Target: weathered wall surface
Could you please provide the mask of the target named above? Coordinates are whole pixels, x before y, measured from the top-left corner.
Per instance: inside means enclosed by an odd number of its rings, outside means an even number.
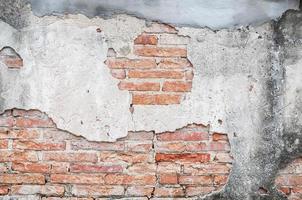
[[[75,172],[69,167],[74,165],[75,159],[92,158],[88,156],[79,156],[69,161],[65,154],[88,153],[99,155],[88,161],[89,171],[98,174],[100,181],[91,180],[99,183],[106,179],[103,172],[98,171],[102,165],[110,165],[98,157],[108,150],[119,159],[125,159],[115,154],[124,155],[142,149],[146,157],[152,156],[150,163],[157,166],[162,160],[170,162],[186,161],[211,164],[216,161],[209,147],[213,139],[212,132],[228,133],[231,153],[233,157],[232,170],[224,173],[224,188],[216,187],[212,172],[207,192],[201,194],[205,172],[194,174],[195,170],[187,174],[183,170],[186,164],[180,163],[180,171],[172,170],[168,177],[169,181],[175,181],[167,186],[157,179],[163,171],[153,170],[148,189],[137,193],[148,198],[166,197],[170,198],[196,196],[207,199],[286,199],[285,195],[280,192],[275,185],[275,179],[280,169],[285,167],[295,158],[301,156],[301,102],[301,54],[301,12],[292,10],[285,13],[280,20],[267,22],[261,25],[235,29],[225,29],[214,31],[206,28],[176,27],[158,23],[148,23],[144,20],[126,15],[117,15],[107,19],[96,17],[90,19],[82,15],[70,15],[37,17],[31,13],[30,8],[21,6],[20,12],[22,17],[2,17],[0,24],[0,93],[1,111],[4,117],[10,116],[1,125],[10,129],[37,128],[50,128],[55,129],[48,144],[41,138],[23,138],[30,147],[16,145],[21,142],[18,138],[5,137],[1,154],[5,166],[0,182],[5,199],[12,195],[31,195],[30,191],[35,190],[34,195],[52,196],[46,193],[48,184],[62,184],[54,196],[58,196],[122,198],[131,197],[121,182],[115,182],[118,189],[107,195],[100,195],[100,190],[95,188],[90,192],[82,190],[73,191],[71,188],[84,184],[76,173],[87,174],[84,167]],[[68,176],[67,182],[52,182],[52,175],[49,171],[37,173],[38,181],[26,178],[31,171],[19,171],[12,168],[14,162],[20,163],[19,153],[27,155],[29,166],[50,161],[42,156],[52,142],[56,142],[55,136],[61,145],[55,144],[56,158],[64,157],[59,163],[67,163],[69,170],[61,176]],[[187,129],[190,124],[203,124],[208,127],[202,130],[210,134],[209,140],[205,142],[199,137],[192,139],[190,133],[179,135],[179,130]],[[133,142],[127,132],[145,135],[141,132],[150,132],[153,140],[131,148],[128,144]],[[64,147],[65,137],[75,137],[57,129],[53,126],[84,138],[79,139],[90,149],[74,149],[69,140]],[[17,121],[23,114],[8,114],[12,108],[27,109],[31,119]],[[167,143],[163,144],[155,134],[170,131]],[[34,189],[30,187],[17,190],[20,184],[42,184]],[[52,121],[39,121],[40,112],[46,114]],[[169,188],[160,194],[155,194],[159,185]],[[134,178],[133,184],[146,184],[139,178]],[[123,177],[131,175],[127,171],[117,172]],[[20,181],[12,182],[6,181],[18,179],[16,174],[24,177]],[[188,175],[186,182],[181,182],[179,177]],[[122,149],[113,149],[122,142]],[[170,155],[155,156],[163,152]],[[211,155],[208,160],[203,154]],[[11,16],[16,16],[13,8]],[[195,167],[204,170],[205,166]],[[58,133],[64,138],[60,140]],[[27,198],[41,198],[38,196]],[[229,149],[223,149],[228,153]]]

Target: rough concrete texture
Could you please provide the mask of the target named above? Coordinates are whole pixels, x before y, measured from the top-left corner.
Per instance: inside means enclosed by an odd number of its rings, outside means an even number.
[[[52,16],[40,18],[30,14],[25,20],[28,24],[19,30],[8,25],[9,21],[5,19],[0,24],[0,47],[11,46],[22,57],[24,64],[23,69],[11,70],[1,63],[1,111],[15,107],[26,109],[38,109],[47,113],[60,128],[75,134],[81,134],[89,140],[110,141],[126,136],[128,130],[137,131],[141,130],[158,132],[171,131],[191,123],[209,124],[213,131],[225,132],[229,134],[234,163],[228,183],[223,191],[202,198],[212,199],[286,199],[274,188],[274,180],[279,168],[283,167],[294,158],[302,153],[301,143],[302,136],[301,79],[302,49],[301,42],[302,16],[300,11],[287,11],[280,20],[266,23],[261,26],[215,31],[205,28],[178,28],[180,34],[190,37],[191,39],[188,45],[188,57],[194,67],[193,89],[179,105],[157,106],[134,106],[133,115],[129,110],[130,99],[128,92],[118,90],[117,85],[118,81],[113,78],[104,63],[108,48],[113,48],[121,58],[132,52],[132,42],[142,31],[146,21],[124,15],[118,15],[110,19],[93,18],[89,19],[81,15],[66,15],[59,17]],[[102,32],[95,31],[99,26]]]

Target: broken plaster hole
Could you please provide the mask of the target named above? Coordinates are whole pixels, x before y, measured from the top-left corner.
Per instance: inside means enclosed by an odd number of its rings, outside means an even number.
[[[189,37],[178,35],[178,31],[172,26],[164,24],[153,23],[149,27],[145,28],[144,32],[138,36],[134,41],[134,50],[132,54],[126,57],[116,57],[116,52],[111,48],[108,49],[107,55],[107,59],[105,63],[110,68],[112,77],[120,80],[118,86],[120,90],[125,90],[129,91],[132,97],[131,105],[161,105],[180,104],[181,101],[185,99],[185,94],[191,92],[193,76],[193,66],[187,57],[187,44],[191,41]]]
[[[23,60],[19,54],[12,48],[10,47],[3,47],[0,51],[0,62],[4,63],[8,68],[14,68],[18,69],[22,67],[23,65]]]

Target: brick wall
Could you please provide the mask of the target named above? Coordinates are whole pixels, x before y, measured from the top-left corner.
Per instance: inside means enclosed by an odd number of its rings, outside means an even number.
[[[277,187],[281,193],[282,192],[285,196],[287,196],[289,200],[301,200],[302,198],[302,158],[298,158],[291,163],[285,168],[281,170],[280,171],[276,179],[276,183]]]
[[[137,105],[156,105],[179,104],[184,97],[186,92],[191,92],[193,75],[193,67],[187,56],[187,44],[190,38],[178,35],[178,31],[174,28],[168,25],[153,23],[150,27],[146,28],[143,33],[134,40],[133,52],[127,57],[116,57],[113,49],[109,49],[108,54],[108,58],[106,62],[107,66],[111,69],[112,76],[120,80],[118,86],[120,90],[127,90],[131,92],[132,100],[132,104]]]
[[[9,47],[3,47],[0,51],[0,62],[1,62],[7,66],[9,68],[16,68],[18,69],[22,67],[23,65],[23,60],[20,56],[13,48]]]
[[[25,198],[32,199],[54,200],[63,199],[67,200],[84,199],[100,199],[124,198],[141,200],[146,199],[159,199],[163,198],[188,199],[193,196],[206,194],[219,189],[226,183],[230,170],[232,160],[229,153],[230,147],[226,134],[209,132],[209,128],[202,125],[192,124],[176,131],[157,134],[150,132],[130,132],[127,137],[113,143],[97,142],[90,142],[85,139],[57,129],[54,124],[45,114],[35,110],[27,111],[14,109],[7,111],[0,116],[0,196],[13,196],[19,199]]]

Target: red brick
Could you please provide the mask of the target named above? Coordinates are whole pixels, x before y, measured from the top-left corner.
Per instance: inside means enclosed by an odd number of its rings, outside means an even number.
[[[90,185],[74,185],[72,188],[72,189],[71,193],[76,196],[106,196],[110,197],[115,196],[119,196],[124,195],[124,187],[120,186],[108,186]]]
[[[184,196],[184,192],[182,188],[181,187],[173,188],[161,187],[159,188],[155,188],[154,196],[155,195],[157,197],[179,197]]]
[[[99,157],[101,162],[118,162],[135,163],[145,163],[149,161],[151,156],[148,152],[148,154],[144,153],[124,152],[122,153],[114,152],[100,152]]]
[[[155,175],[134,175],[116,174],[107,174],[105,177],[105,183],[111,185],[153,185],[156,183],[156,179]]]
[[[288,186],[293,186],[302,185],[302,176],[298,175],[281,175],[276,178],[276,183],[277,185]]]
[[[5,116],[1,116],[0,119],[0,126],[3,127],[12,127],[14,124],[14,118],[10,116],[6,117]]]
[[[152,23],[150,26],[145,29],[145,32],[152,33],[177,33],[178,31],[172,26],[167,24],[157,23]]]
[[[0,173],[4,173],[9,171],[9,164],[7,163],[0,163]]]
[[[123,69],[111,69],[110,71],[112,76],[115,78],[120,79],[125,79],[126,77],[126,71]]]
[[[194,74],[192,70],[186,70],[185,73],[185,79],[187,80],[191,80],[189,81],[193,80]]]
[[[186,150],[186,144],[182,142],[157,142],[156,145],[156,151],[159,152],[182,152]]]
[[[176,81],[165,81],[163,85],[163,89],[162,89],[163,91],[174,92],[187,92],[191,91],[192,86],[192,82]]]
[[[51,174],[50,179],[52,183],[76,184],[104,184],[104,179],[105,175],[87,174]]]
[[[226,151],[230,150],[230,147],[228,143],[218,142],[211,142],[208,146],[208,150],[213,151]]]
[[[105,142],[90,142],[86,140],[76,140],[78,141],[73,141],[71,142],[71,146],[73,150],[91,150],[108,151],[122,151],[126,148],[125,147],[124,141],[118,141],[113,143]]]
[[[136,141],[140,141],[153,140],[154,134],[153,132],[139,131],[137,132],[128,132],[128,133],[127,137],[123,138],[122,140]]]
[[[191,63],[188,59],[184,58],[165,58],[161,60],[158,65],[161,68],[170,68],[183,69],[189,67],[193,67]]]
[[[205,163],[207,164],[201,163],[202,164],[195,163],[197,164],[184,165],[184,172],[185,174],[198,175],[216,174],[227,174],[230,172],[230,168],[229,166],[225,164],[211,163]]]
[[[21,163],[13,162],[12,165],[12,170],[22,172],[39,173],[46,173],[50,171],[50,166],[49,164],[41,163],[27,163],[23,162]]]
[[[0,174],[0,179],[2,184],[38,184],[44,184],[45,182],[45,178],[43,175],[39,174]]]
[[[199,143],[190,143],[186,144],[186,151],[189,152],[201,152],[207,150],[207,146],[206,143],[202,142],[197,142]]]
[[[120,69],[137,68],[141,68],[145,69],[152,68],[156,68],[157,65],[155,59],[136,59],[118,58],[111,58],[107,60],[106,63],[109,67],[109,68],[116,69]]]
[[[144,47],[139,46],[135,46],[134,50],[134,54],[141,56],[150,57],[186,57],[187,55],[187,51],[185,48],[177,47],[161,47],[143,46]]]
[[[214,141],[222,141],[220,140],[224,141],[228,141],[228,137],[227,134],[214,132],[212,135],[213,142]]]
[[[0,138],[6,139],[4,138],[19,139],[36,139],[40,138],[40,134],[41,135],[39,131],[30,129],[31,130],[25,129],[18,129],[14,130],[0,131]]]
[[[126,142],[126,150],[130,152],[150,152],[152,149],[152,145],[151,141],[143,142],[138,142],[135,141],[131,142]]]
[[[64,187],[65,186],[51,185],[14,185],[13,187],[12,185],[11,192],[13,194],[17,194],[28,195],[39,194],[47,196],[61,196],[63,195],[65,190]]]
[[[43,155],[43,160],[51,161],[66,162],[97,162],[97,155],[94,153],[74,153],[56,152],[57,153],[51,152],[45,152]]]
[[[154,174],[155,176],[156,170],[156,164],[154,163],[136,163],[138,164],[134,164],[128,167],[127,168],[127,174]]]
[[[214,160],[218,162],[225,163],[232,163],[233,158],[232,157],[229,153],[217,153],[215,156]]]
[[[204,153],[193,153],[173,154],[169,154],[157,153],[155,158],[156,160],[156,162],[170,161],[172,162],[176,161],[193,162],[208,162],[210,159],[210,154]]]
[[[140,70],[130,70],[128,73],[128,77],[131,78],[158,78],[175,79],[181,79],[184,77],[184,73],[180,71],[168,71],[156,70],[150,71],[144,70],[138,71]]]
[[[120,90],[137,91],[159,91],[160,89],[160,83],[148,82],[137,82],[121,81],[118,85],[118,86]]]
[[[151,35],[144,34],[140,35],[134,40],[134,44],[149,45],[156,45],[158,43],[158,39],[156,35]]]
[[[127,188],[126,193],[127,196],[145,196],[149,197],[151,196],[153,191],[153,187],[139,186],[131,186]]]
[[[162,184],[170,184],[170,185],[174,184],[178,184],[178,179],[177,174],[160,174],[159,177],[159,183]]]
[[[0,195],[4,195],[8,194],[9,190],[9,187],[7,186],[0,186]]]
[[[44,128],[51,127],[55,127],[55,126],[51,120],[49,119],[30,118],[29,118],[20,117],[16,118],[15,119],[15,126],[25,128],[25,127],[30,128],[39,127]]]
[[[65,142],[54,142],[46,141],[48,142],[29,140],[26,141],[22,140],[15,140],[13,143],[13,148],[16,149],[33,150],[42,150],[46,151],[51,150],[64,150],[65,148]]]
[[[291,191],[292,191],[292,193],[298,194],[302,194],[302,186],[300,185],[297,187],[293,187]]]
[[[160,162],[158,163],[157,164],[157,172],[160,173],[158,172],[173,173],[180,173],[181,171],[181,165],[176,163],[168,162]]]
[[[181,132],[167,132],[160,134],[157,135],[157,140],[162,141],[193,141],[208,140],[209,136],[208,137],[208,133],[204,132],[183,132],[179,131]]]
[[[0,162],[16,161],[19,162],[23,161],[34,162],[38,161],[38,159],[37,152],[33,152],[27,151],[28,152],[18,151],[0,151]]]
[[[2,60],[8,68],[18,68],[18,69],[22,67],[23,65],[23,60],[20,58],[16,56],[10,57],[12,56],[4,56],[3,58],[2,56]],[[1,56],[0,58],[1,59]]]
[[[71,197],[42,197],[42,200],[95,200],[92,198],[85,198]]]
[[[51,162],[51,171],[50,169],[51,173],[64,173],[69,172],[70,165],[69,163],[59,162]]]
[[[80,164],[73,164],[72,166],[71,164],[70,171],[72,172],[89,173],[114,173],[121,172],[123,171],[123,167],[120,165],[112,165],[108,166],[104,165],[98,165]]]
[[[214,184],[217,185],[222,185],[226,184],[227,180],[228,180],[228,176],[226,175],[215,175],[214,178]]]
[[[0,149],[7,149],[8,147],[8,140],[0,140]]]
[[[210,186],[189,186],[187,187],[186,188],[186,192],[187,196],[192,196],[205,195],[209,193],[210,193],[215,190],[215,188]]]
[[[184,175],[180,175],[179,178],[179,182],[180,184],[191,185],[212,185],[213,181],[213,180],[212,176],[208,175],[204,176],[196,176]]]
[[[133,94],[132,99],[132,103],[135,105],[164,105],[175,104],[179,104],[181,100],[182,95],[172,94]]]
[[[291,188],[289,187],[282,187],[278,188],[281,192],[287,195],[289,195],[291,192]]]

